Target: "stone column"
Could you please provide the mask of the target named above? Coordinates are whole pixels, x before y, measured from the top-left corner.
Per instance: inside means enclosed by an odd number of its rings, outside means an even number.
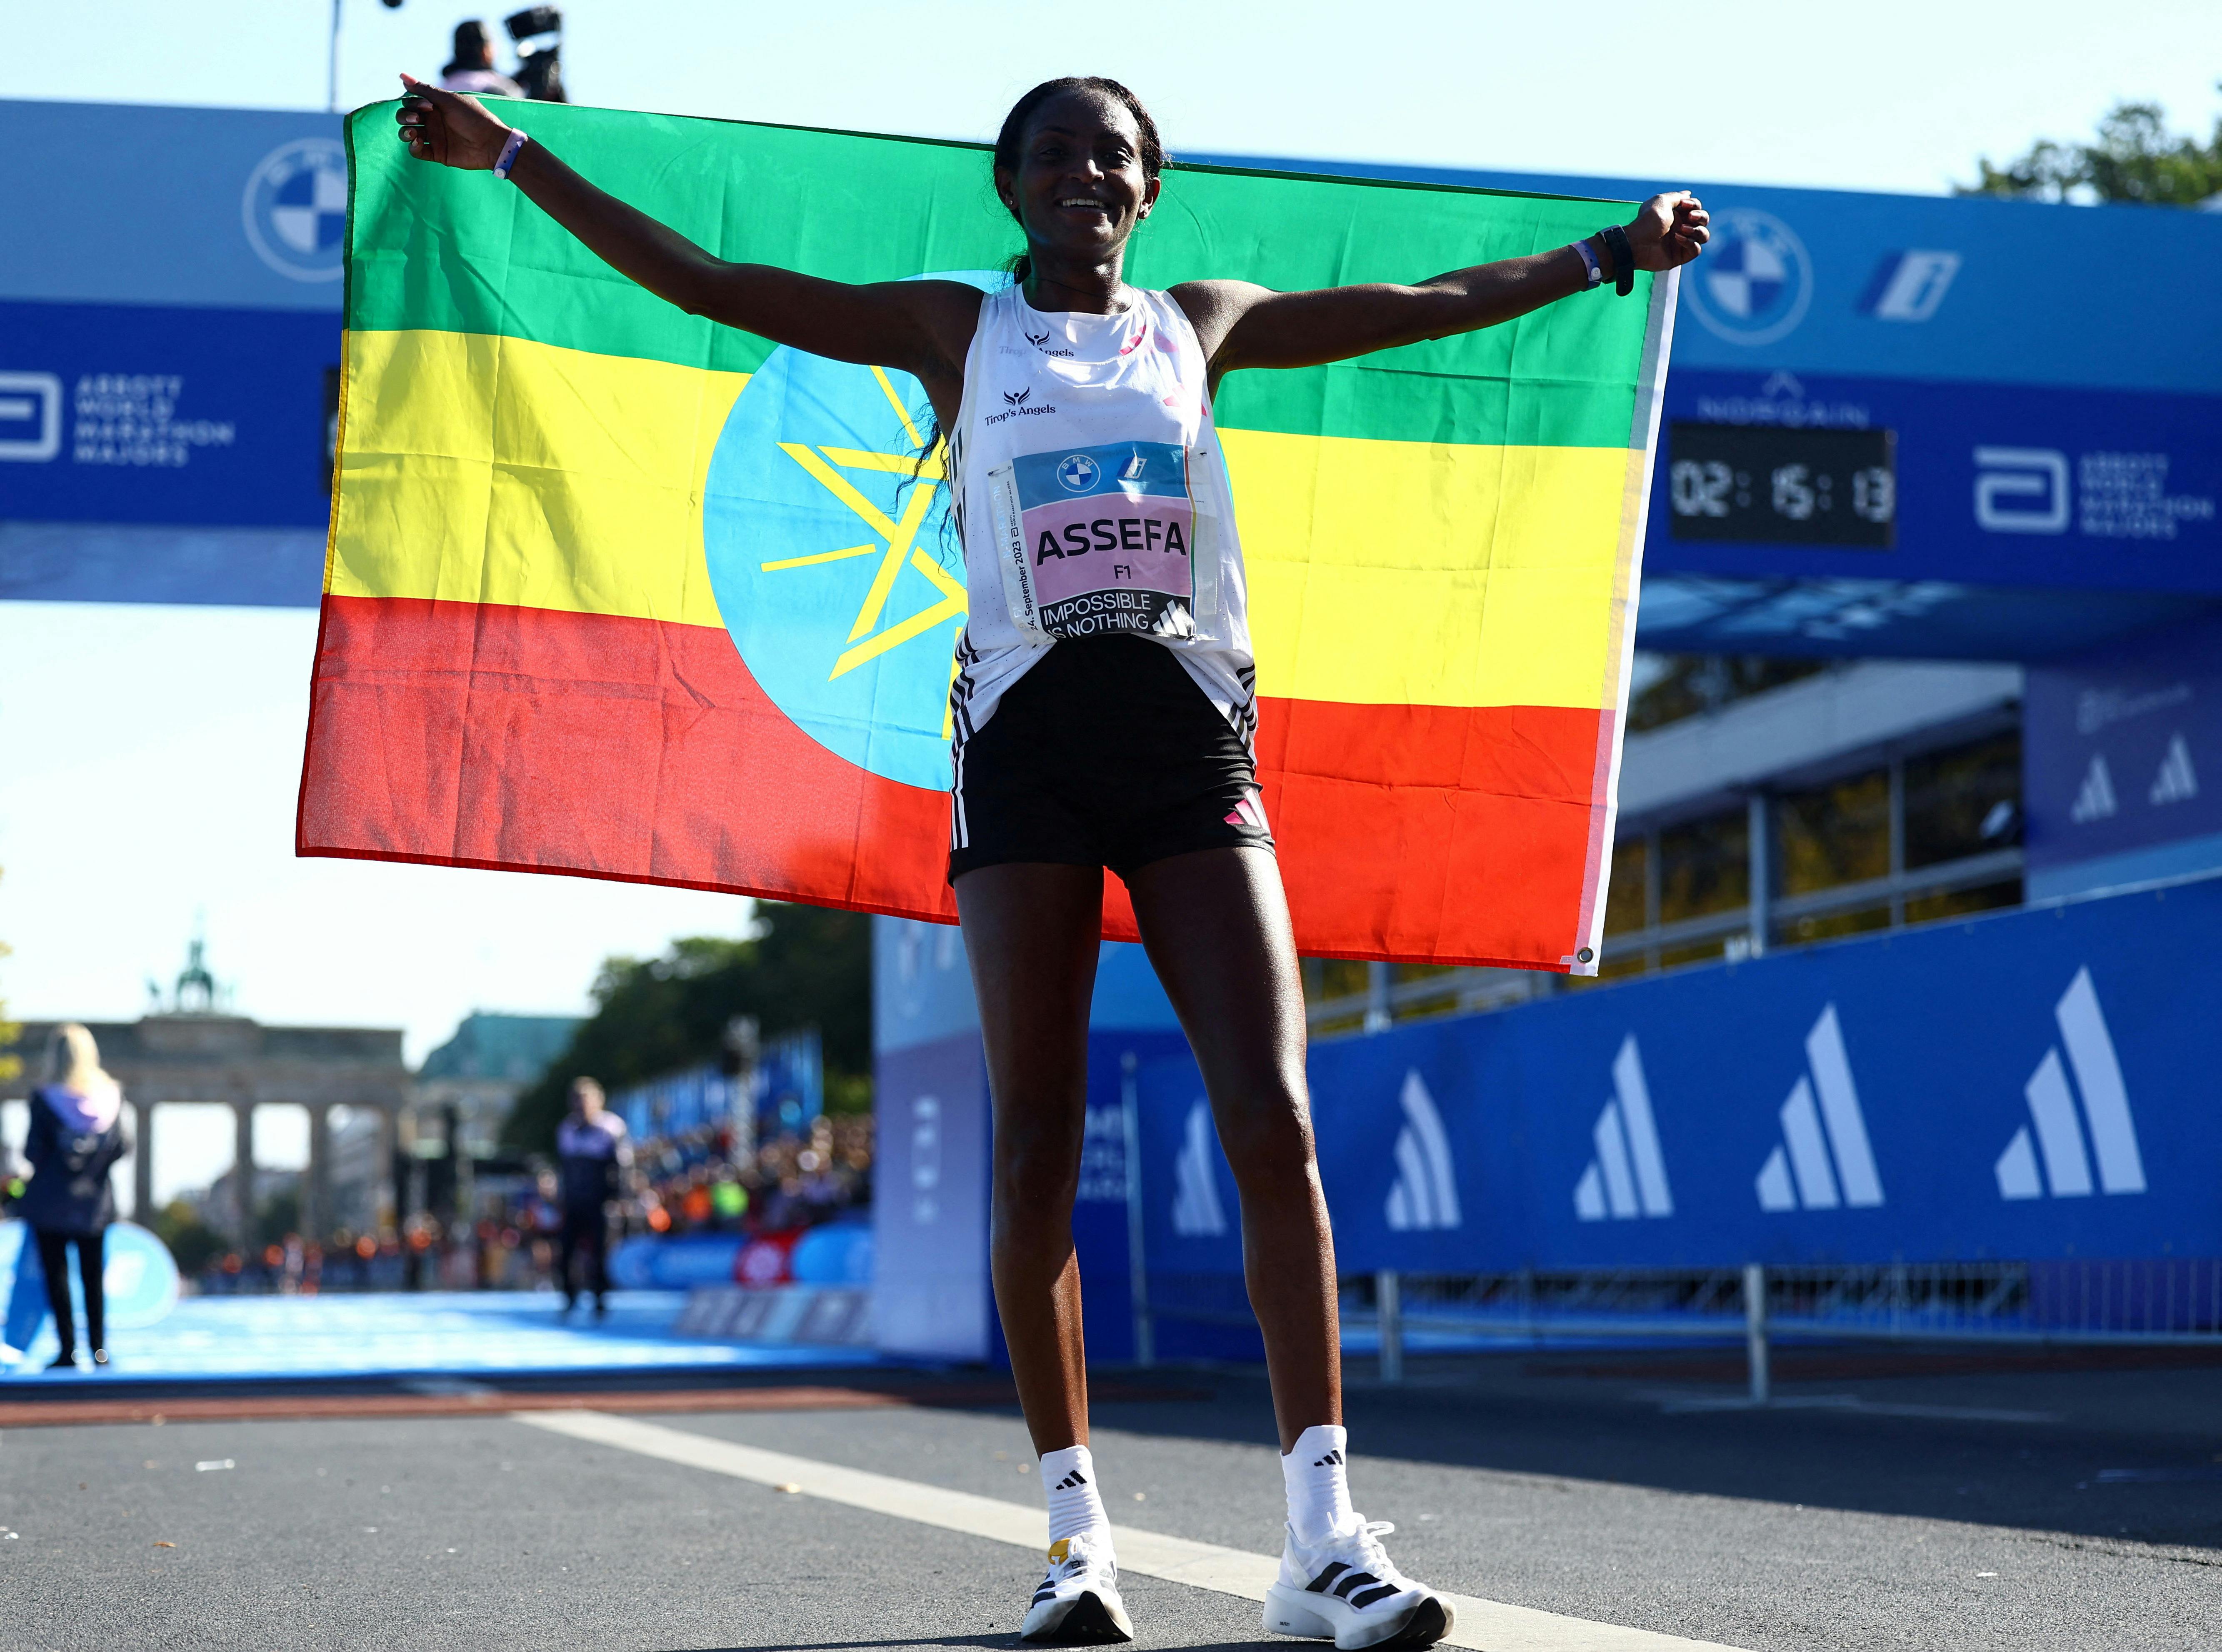
[[[133,1178],[134,1197],[133,1221],[141,1227],[151,1227],[154,1218],[152,1190],[152,1165],[154,1146],[153,1121],[154,1104],[150,1102],[134,1102]]]
[[[234,1170],[236,1234],[242,1252],[252,1245],[254,1229],[253,1123],[254,1106],[251,1100],[234,1102],[235,1119],[235,1153]]]
[[[304,1239],[318,1244],[329,1238],[331,1225],[330,1105],[314,1103],[309,1107],[309,1155],[304,1188],[302,1228]]]

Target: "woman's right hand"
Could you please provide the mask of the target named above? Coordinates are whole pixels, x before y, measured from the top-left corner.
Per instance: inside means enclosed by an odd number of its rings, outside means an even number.
[[[512,129],[484,108],[478,99],[439,89],[403,73],[405,96],[397,112],[399,138],[414,158],[465,170],[491,170],[499,160]]]

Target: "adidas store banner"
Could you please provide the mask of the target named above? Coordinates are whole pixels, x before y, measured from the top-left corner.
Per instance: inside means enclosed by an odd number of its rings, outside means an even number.
[[[1830,945],[1571,994],[1498,1014],[1434,1021],[1315,1045],[1309,1065],[1320,1159],[1343,1271],[1493,1271],[1541,1267],[2222,1256],[2222,877]],[[1192,1060],[1146,1065],[1140,1076],[1146,1229],[1152,1273],[1240,1273],[1240,1207]]]

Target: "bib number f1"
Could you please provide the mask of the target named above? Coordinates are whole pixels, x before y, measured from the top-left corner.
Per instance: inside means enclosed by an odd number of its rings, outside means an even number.
[[[1211,493],[1192,486],[1190,450],[1168,443],[1128,442],[1018,456],[988,474],[999,561],[1008,610],[1021,632],[1039,641],[1129,632],[1183,638],[1208,637],[1216,583],[1209,506],[1198,506]]]

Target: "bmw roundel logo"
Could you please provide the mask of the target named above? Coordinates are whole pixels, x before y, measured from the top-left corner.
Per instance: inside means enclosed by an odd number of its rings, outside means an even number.
[[[304,138],[285,144],[265,157],[250,175],[242,198],[242,218],[247,239],[259,257],[278,273],[296,280],[316,282],[339,279],[342,274],[348,189],[347,158],[342,143],[330,138]]]
[[[1682,289],[1699,322],[1721,338],[1738,345],[1762,345],[1782,338],[1798,325],[1811,302],[1814,268],[1804,244],[1785,223],[1769,213],[1750,208],[1731,208],[1713,215],[1713,240]]]
[[[1076,453],[1069,455],[1058,464],[1056,474],[1059,481],[1067,490],[1076,493],[1086,493],[1096,484],[1100,473],[1099,467],[1089,455]]]

